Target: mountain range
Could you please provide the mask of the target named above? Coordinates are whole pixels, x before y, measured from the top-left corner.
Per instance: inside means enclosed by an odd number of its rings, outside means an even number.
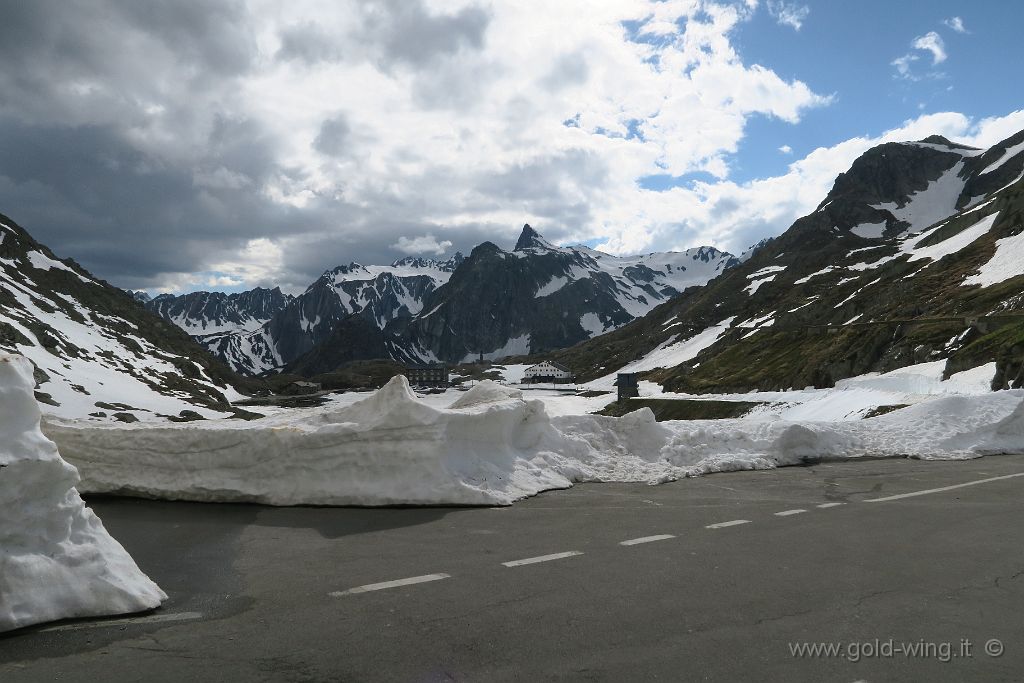
[[[939,137],[875,147],[858,158],[814,211],[796,221],[786,232],[737,258],[709,247],[620,258],[585,247],[556,247],[527,225],[510,252],[488,242],[446,260],[404,259],[382,267],[351,263],[326,272],[297,297],[269,288],[236,294],[200,293],[152,299],[119,290],[43,246],[10,218],[0,215],[0,350],[25,354],[36,366],[37,396],[51,414],[102,419],[192,418],[238,415],[231,402],[267,384],[237,375],[214,354],[249,374],[279,371],[310,376],[333,371],[355,360],[385,358],[400,362],[461,361],[519,355],[526,361],[551,358],[568,366],[584,381],[633,370],[673,391],[701,393],[831,386],[842,378],[923,363],[941,363],[946,375],[994,363],[993,389],[1024,386],[1024,131],[986,149],[974,149]]]
[[[602,337],[548,355],[572,368],[582,379],[593,379],[619,368],[635,371],[673,391],[707,393],[831,386],[838,380],[863,373],[884,372],[916,363],[943,362],[945,375],[995,362],[993,389],[1022,386],[1024,377],[1024,130],[988,149],[975,149],[935,136],[916,142],[883,144],[865,153],[835,181],[833,189],[815,211],[799,220],[747,260],[702,287],[686,292],[640,319]]]
[[[199,292],[179,296],[163,295],[145,303],[146,307],[182,328],[238,372],[255,375],[279,370],[306,375],[328,372],[353,359],[389,358],[407,363],[451,362],[542,352],[572,345],[626,324],[690,287],[701,285],[740,262],[730,254],[708,247],[622,258],[584,247],[556,247],[526,224],[513,250],[507,252],[489,241],[477,246],[467,258],[459,253],[444,261],[406,257],[387,266],[350,264],[327,271],[298,296],[290,297],[277,290],[258,289],[238,294]]]

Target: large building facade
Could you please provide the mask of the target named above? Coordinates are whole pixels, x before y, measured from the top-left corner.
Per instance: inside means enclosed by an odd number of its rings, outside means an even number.
[[[523,380],[524,383],[569,383],[573,381],[573,374],[568,368],[554,361],[544,361],[528,368],[524,371]]]
[[[411,385],[418,386],[444,387],[449,385],[449,368],[444,365],[423,365],[421,366],[407,366],[404,373]]]

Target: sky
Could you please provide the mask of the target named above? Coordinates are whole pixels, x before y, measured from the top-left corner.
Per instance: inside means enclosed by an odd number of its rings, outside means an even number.
[[[54,250],[117,286],[154,292],[231,291],[274,285],[299,293],[324,270],[349,262],[384,263],[409,255],[442,259],[487,240],[509,249],[526,222],[555,244],[586,244],[611,253],[630,254],[712,245],[736,254],[813,210],[855,158],[878,143],[937,135],[987,147],[1024,128],[1016,49],[1024,6],[1001,0],[949,1],[869,0],[858,2],[761,0],[258,0],[0,0],[0,209]]]

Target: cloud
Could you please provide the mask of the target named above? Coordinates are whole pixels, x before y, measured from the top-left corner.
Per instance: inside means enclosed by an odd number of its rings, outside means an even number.
[[[326,155],[336,157],[341,156],[347,151],[351,130],[349,123],[342,113],[326,120],[321,124],[319,132],[313,143],[314,149]]]
[[[468,5],[451,14],[432,13],[422,0],[359,0],[361,24],[357,35],[377,52],[378,61],[386,65],[402,64],[417,69],[428,68],[436,59],[453,55],[464,49],[475,50],[482,48],[485,34],[490,24],[491,16],[489,10],[475,4]]]
[[[779,152],[786,155],[792,155],[793,151],[792,147],[788,145],[783,145],[778,148]]]
[[[396,243],[391,245],[391,247],[403,253],[412,255],[425,254],[432,254],[438,256],[442,255],[454,245],[450,240],[438,241],[436,237],[432,234],[428,233],[423,235],[412,237],[401,236]]]
[[[280,45],[276,53],[277,59],[288,61],[301,61],[309,65],[314,65],[319,63],[340,60],[345,55],[342,49],[343,41],[332,35],[324,29],[311,21],[305,21],[289,25],[280,29],[279,34]]]
[[[645,223],[650,239],[638,247],[631,232],[623,231],[597,247],[621,254],[656,249],[678,249],[708,243],[736,254],[765,237],[779,235],[799,217],[810,214],[830,191],[838,174],[847,171],[855,159],[871,148],[884,143],[917,140],[936,134],[977,147],[988,147],[1024,128],[1024,109],[1004,116],[975,120],[956,112],[923,115],[877,135],[853,137],[828,147],[820,147],[790,164],[785,174],[741,183],[729,181],[696,183],[658,193],[636,190],[646,201],[622,201],[625,207],[644,207],[634,220]]]
[[[768,10],[770,14],[776,21],[780,25],[789,26],[798,32],[801,28],[803,23],[810,14],[810,7],[795,3],[785,2],[781,0],[769,0],[767,4]]]
[[[924,35],[914,39],[912,46],[915,49],[930,52],[932,56],[932,62],[933,66],[945,61],[947,58],[944,42],[940,35],[933,30]]]
[[[556,242],[597,241],[620,253],[715,243],[734,249],[786,227],[799,212],[818,203],[848,154],[788,158],[794,173],[748,185],[732,183],[730,174],[752,121],[764,117],[789,126],[833,100],[803,82],[746,60],[736,48],[737,36],[756,13],[754,2],[534,0],[327,0],[128,3],[117,0],[43,0],[25,4],[1,0],[4,6],[0,35],[0,210],[14,217],[41,240],[119,286],[142,288],[274,284],[300,291],[326,269],[348,261],[386,262],[399,252],[431,254],[470,249],[485,239],[510,247],[526,221]],[[641,189],[639,179],[656,174],[682,176],[698,172],[712,173],[715,182],[657,193]]]
[[[969,33],[960,16],[954,16],[943,21],[943,24],[958,33],[964,34]]]
[[[236,287],[243,284],[244,280],[234,278],[230,276],[223,276],[213,275],[206,280],[205,285],[209,287],[217,288],[226,287]]]
[[[937,32],[931,31],[924,35],[917,37],[912,41],[911,48],[931,55],[933,67],[947,60],[948,56],[943,39]],[[894,59],[890,64],[896,68],[896,77],[905,80],[916,81],[921,80],[921,77],[913,73],[912,66],[914,62],[919,61],[920,55],[911,52]],[[928,76],[933,78],[937,77],[941,78],[942,74],[931,72]]]
[[[913,78],[911,71],[911,64],[919,59],[918,55],[911,54],[907,54],[897,58],[891,62],[892,66],[896,67],[897,75],[902,78],[908,79]]]

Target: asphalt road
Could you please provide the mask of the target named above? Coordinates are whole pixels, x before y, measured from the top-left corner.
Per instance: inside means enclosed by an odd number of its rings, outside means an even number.
[[[154,613],[126,619],[78,621],[27,629],[0,638],[0,681],[504,681],[508,680],[685,681],[1022,681],[1024,668],[1024,475],[1024,457],[994,457],[966,462],[876,461],[714,475],[662,485],[586,485],[542,495],[507,508],[355,509],[211,505],[104,498],[89,501],[111,531],[171,597]],[[836,643],[842,654],[795,656],[790,648],[817,642]],[[960,487],[882,501],[875,500],[950,486]]]

